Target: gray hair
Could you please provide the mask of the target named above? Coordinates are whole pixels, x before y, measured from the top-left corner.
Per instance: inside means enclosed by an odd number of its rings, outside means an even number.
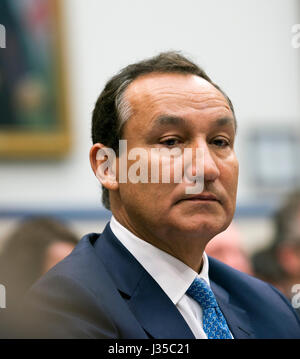
[[[116,112],[118,116],[118,131],[120,135],[122,128],[124,124],[128,121],[132,114],[132,110],[131,106],[129,102],[126,98],[125,96],[125,92],[127,88],[132,81],[128,79],[120,85],[120,86],[117,90],[115,101],[115,104]]]

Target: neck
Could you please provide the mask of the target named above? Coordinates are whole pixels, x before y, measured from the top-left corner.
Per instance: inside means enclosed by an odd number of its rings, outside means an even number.
[[[151,230],[150,232],[147,228],[144,228],[137,223],[132,222],[127,216],[122,216],[118,213],[114,213],[114,217],[119,223],[136,236],[176,258],[198,273],[201,271],[202,265],[202,258],[206,243],[206,241],[199,240],[195,240],[195,238],[188,238],[185,234],[181,234],[176,231],[176,233],[171,230],[157,233],[150,226]]]

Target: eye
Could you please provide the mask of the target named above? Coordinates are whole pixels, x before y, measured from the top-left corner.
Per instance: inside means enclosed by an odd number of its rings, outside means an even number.
[[[230,145],[230,141],[227,139],[222,137],[218,137],[218,138],[213,139],[212,144],[218,147],[226,147]]]
[[[176,138],[168,138],[163,140],[159,143],[162,145],[164,145],[168,147],[173,147],[179,144],[180,142],[180,140]]]

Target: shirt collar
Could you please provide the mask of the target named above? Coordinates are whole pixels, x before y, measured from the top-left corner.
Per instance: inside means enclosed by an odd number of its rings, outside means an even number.
[[[205,252],[203,254],[203,263],[201,271],[199,274],[181,261],[162,250],[141,239],[136,236],[117,221],[113,215],[110,222],[111,229],[114,234],[127,249],[137,260],[144,268],[155,280],[172,301],[176,305],[183,296],[196,277],[202,278],[210,285],[208,273],[209,265],[207,256]]]

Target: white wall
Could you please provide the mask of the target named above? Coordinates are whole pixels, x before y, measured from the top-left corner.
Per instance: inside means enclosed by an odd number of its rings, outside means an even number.
[[[299,60],[300,50],[291,47],[291,29],[293,24],[300,23],[300,11],[299,0],[155,0],[112,0],[108,1],[94,0],[62,0],[66,41],[65,48],[68,60],[68,69],[71,113],[73,124],[74,147],[70,156],[62,162],[28,163],[0,163],[0,209],[95,208],[100,204],[100,188],[89,167],[88,155],[90,144],[91,113],[95,102],[107,79],[122,67],[132,62],[155,54],[161,51],[173,49],[182,51],[203,66],[208,73],[230,96],[235,106],[239,124],[239,135],[237,143],[237,152],[242,161],[243,157],[244,134],[249,125],[249,121],[282,122],[289,120],[293,123],[300,122],[300,71]],[[239,191],[239,203],[247,203],[252,195],[247,186],[244,176],[245,162],[241,161],[241,172]]]

